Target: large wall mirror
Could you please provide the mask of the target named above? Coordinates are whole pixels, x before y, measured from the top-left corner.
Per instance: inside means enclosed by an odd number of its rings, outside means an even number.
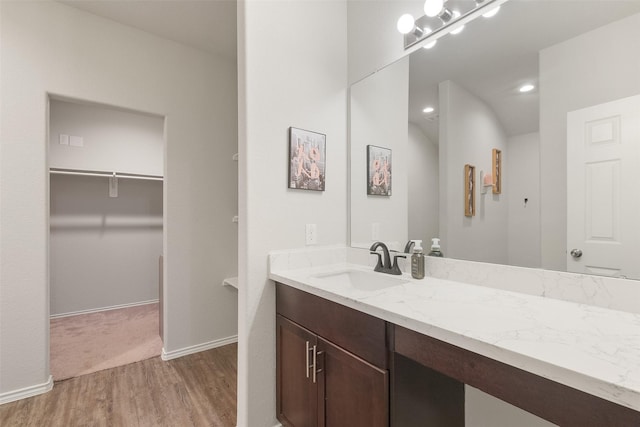
[[[367,248],[375,241],[383,241],[400,251],[409,239],[422,239],[428,251],[430,238],[439,237],[445,257],[476,261],[640,279],[640,193],[636,188],[640,175],[640,1],[592,0],[509,0],[493,18],[477,17],[458,34],[446,34],[430,49],[422,48],[352,85],[350,93],[350,241],[352,246]],[[383,174],[390,191],[369,192],[377,168]],[[465,165],[474,166],[473,188],[465,174]],[[367,154],[373,152],[391,153],[378,160]],[[387,151],[370,151],[367,146],[382,147]],[[469,204],[469,191],[474,195],[474,210]],[[497,191],[496,173],[502,183]],[[496,152],[501,157],[496,167]],[[533,85],[528,92],[522,86]]]

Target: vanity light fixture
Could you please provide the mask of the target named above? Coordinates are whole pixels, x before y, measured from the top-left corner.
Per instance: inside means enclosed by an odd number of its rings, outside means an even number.
[[[455,35],[461,33],[463,30],[465,26],[463,25],[460,26],[454,30],[453,29],[450,33]],[[452,16],[454,20],[458,19],[461,15],[461,14],[458,10],[454,10],[452,13]]]
[[[500,9],[500,6],[498,6],[494,8],[483,14],[482,16],[486,18],[490,18],[496,15]]]
[[[430,42],[425,44],[423,47],[425,49],[430,49],[434,47],[436,45],[437,41],[438,40],[434,40]],[[431,33],[432,33],[432,31],[429,27],[426,27],[422,30],[424,30],[424,34],[425,36]]]
[[[397,23],[398,31],[404,35],[404,47],[407,49],[429,37],[436,39],[435,35],[456,22],[463,20],[460,24],[468,20],[470,15],[475,14],[481,14],[480,10],[488,10],[482,15],[488,17],[496,14],[500,8],[500,4],[508,0],[478,0],[466,2],[462,2],[455,7],[462,7],[462,10],[452,10],[446,7],[446,0],[426,0],[424,4],[424,9],[425,15],[416,19],[408,13],[401,16]],[[457,34],[463,31],[465,25],[459,25],[450,33]],[[423,47],[429,49],[435,45],[435,40]]]
[[[486,18],[490,18],[496,15],[500,9],[500,5],[498,5],[497,7],[491,8],[485,13],[482,16]],[[475,0],[476,6],[477,7],[489,3],[485,0]]]
[[[438,16],[444,7],[444,0],[426,0],[424,4],[424,9],[425,15],[429,17],[433,17]]]
[[[531,91],[535,89],[535,86],[532,84],[528,83],[523,85],[519,88],[519,92],[524,93],[530,92]]]
[[[434,107],[429,106],[423,109],[423,113],[428,113],[426,114],[433,113],[435,111]]]
[[[397,28],[400,33],[404,34],[408,34],[414,29],[415,25],[415,20],[411,14],[404,14],[398,19],[397,24]]]

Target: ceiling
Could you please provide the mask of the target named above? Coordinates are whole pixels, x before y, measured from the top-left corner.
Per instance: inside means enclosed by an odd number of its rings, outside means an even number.
[[[640,1],[600,0],[512,0],[503,5],[497,16],[490,18],[480,17],[468,24],[462,33],[441,38],[433,49],[420,49],[410,55],[410,69],[409,121],[420,127],[431,141],[438,143],[438,83],[445,80],[452,80],[485,101],[493,110],[503,125],[507,137],[539,131],[539,94],[537,90],[521,95],[517,89],[524,82],[538,83],[538,55],[540,50],[588,31],[636,13],[640,13]],[[421,111],[427,104],[437,108],[433,114],[426,114]]]
[[[236,15],[236,0],[58,0],[60,3],[151,33],[160,37],[172,40],[212,54],[235,60],[237,56]]]

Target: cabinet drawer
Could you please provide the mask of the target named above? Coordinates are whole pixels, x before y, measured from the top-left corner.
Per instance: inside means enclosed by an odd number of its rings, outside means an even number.
[[[277,313],[293,321],[374,365],[383,369],[387,369],[386,333],[386,321],[377,318],[350,308],[282,284],[276,282],[276,309]]]

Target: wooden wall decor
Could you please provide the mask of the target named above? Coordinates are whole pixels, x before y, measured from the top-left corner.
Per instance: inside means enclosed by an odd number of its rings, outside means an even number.
[[[465,217],[471,217],[475,215],[475,167],[466,163],[464,170],[465,176],[464,183]]]
[[[501,194],[502,169],[501,154],[501,150],[497,149],[492,149],[492,165],[493,181],[494,181],[492,190],[493,194]]]

